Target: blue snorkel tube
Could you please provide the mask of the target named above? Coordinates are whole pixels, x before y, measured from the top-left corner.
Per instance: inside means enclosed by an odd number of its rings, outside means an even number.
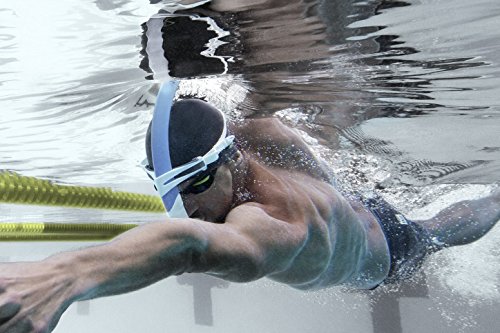
[[[179,85],[179,81],[169,81],[162,84],[158,94],[153,116],[152,125],[152,152],[153,166],[156,179],[172,170],[169,148],[169,133],[170,115],[174,100],[175,95]],[[166,193],[161,193],[161,187],[157,185],[158,190],[169,217],[189,217],[182,203],[177,185]]]

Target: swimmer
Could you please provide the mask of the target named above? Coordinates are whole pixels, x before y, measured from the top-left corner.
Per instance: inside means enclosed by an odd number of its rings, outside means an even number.
[[[410,221],[378,197],[344,196],[334,186],[329,172],[324,163],[313,154],[299,134],[276,119],[250,119],[240,123],[229,123],[222,112],[202,100],[185,98],[172,103],[176,87],[172,82],[162,85],[146,141],[146,158],[143,165],[163,200],[169,216],[165,221],[143,225],[125,233],[102,245],[54,255],[42,261],[26,263],[4,263],[0,265],[0,332],[50,332],[72,302],[134,291],[173,275],[189,272],[204,273],[230,281],[247,282],[266,277],[298,289],[314,289],[337,285],[368,289],[409,278],[428,255],[445,247],[467,244],[483,236],[500,218],[500,191],[496,190],[489,197],[455,204],[426,221]]]

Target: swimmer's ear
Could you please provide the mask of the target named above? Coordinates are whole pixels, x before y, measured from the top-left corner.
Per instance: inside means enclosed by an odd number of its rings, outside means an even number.
[[[244,158],[242,152],[238,149],[236,151],[233,156],[229,162],[230,165],[237,167],[242,163]]]
[[[235,151],[233,155],[225,164],[228,168],[234,172],[241,172],[243,168],[244,170],[245,168],[245,158],[242,152],[239,149]]]

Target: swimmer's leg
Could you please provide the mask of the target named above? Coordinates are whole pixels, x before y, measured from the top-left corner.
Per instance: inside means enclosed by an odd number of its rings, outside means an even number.
[[[422,221],[414,221],[429,231],[432,237],[435,237],[436,241],[442,242],[444,246],[452,246],[468,244],[484,236],[500,219],[500,188],[497,188],[490,196],[475,200],[463,201],[455,204],[443,210],[431,219]]]

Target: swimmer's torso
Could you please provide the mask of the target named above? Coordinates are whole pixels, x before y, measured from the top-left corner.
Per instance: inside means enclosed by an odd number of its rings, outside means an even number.
[[[329,174],[322,162],[315,157],[298,133],[282,124],[279,120],[273,119],[247,120],[243,126],[230,128],[238,139],[242,150],[251,157],[249,178],[257,180],[248,187],[253,196],[250,204],[257,203],[272,217],[307,229],[307,238],[295,257],[291,260],[287,268],[268,277],[273,279],[303,289],[346,283],[357,287],[366,288],[377,284],[386,276],[383,267],[387,254],[386,245],[380,227],[374,218],[360,206],[352,206],[336,190],[331,184]],[[364,258],[372,256],[370,263],[364,262]]]

